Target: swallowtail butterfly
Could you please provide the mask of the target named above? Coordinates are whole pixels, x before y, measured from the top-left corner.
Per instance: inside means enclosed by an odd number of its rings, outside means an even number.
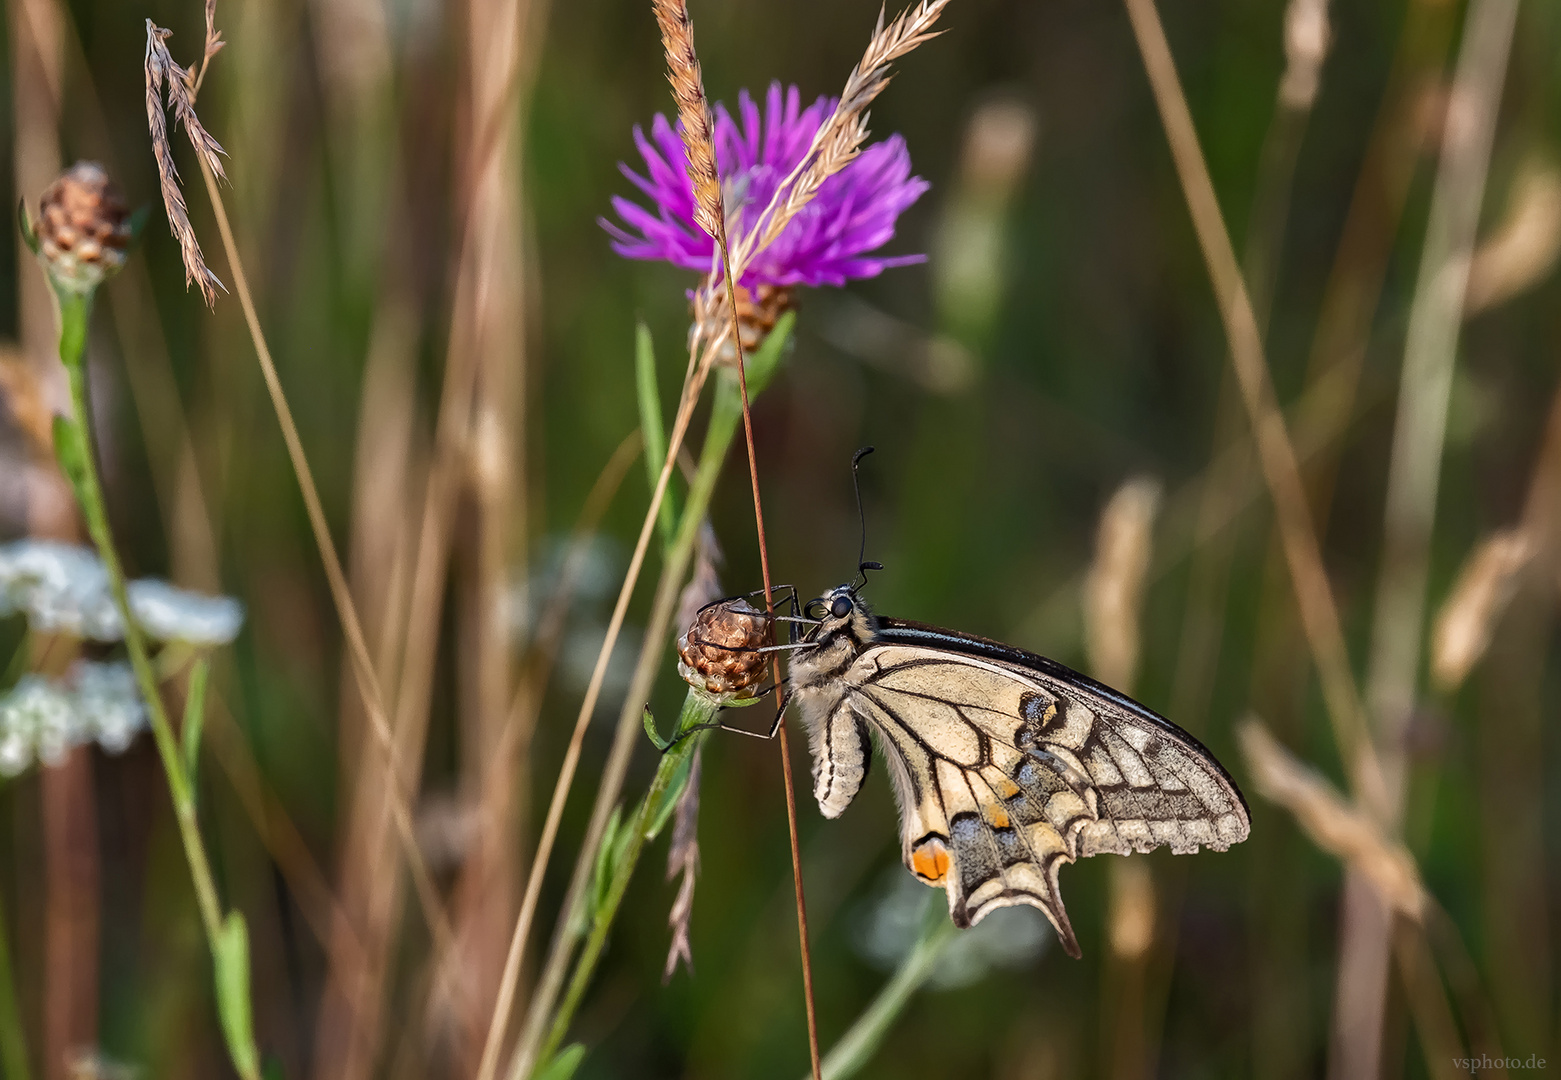
[[[1207,847],[1222,851],[1249,836],[1249,811],[1234,781],[1196,738],[1137,702],[1052,660],[986,639],[912,622],[876,617],[858,595],[859,586],[843,585],[806,605],[809,629],[791,645],[786,688],[808,731],[814,764],[815,795],[824,817],[839,817],[863,786],[876,739],[889,771],[900,810],[903,860],[912,874],[930,886],[946,888],[952,921],[967,928],[998,907],[1029,903],[1045,912],[1071,956],[1081,955],[1057,886],[1062,864],[1101,853],[1130,854],[1168,845],[1178,855]]]

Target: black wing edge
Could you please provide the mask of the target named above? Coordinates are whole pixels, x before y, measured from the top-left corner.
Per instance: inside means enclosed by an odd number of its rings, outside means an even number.
[[[1251,817],[1249,806],[1239,786],[1220,762],[1200,740],[1163,716],[1112,688],[1045,656],[1029,652],[995,640],[913,621],[875,616],[876,632],[874,643],[932,646],[975,657],[1007,663],[1034,670],[1068,684],[1077,686],[1101,697],[1160,728],[1199,751],[1235,793],[1249,822]]]

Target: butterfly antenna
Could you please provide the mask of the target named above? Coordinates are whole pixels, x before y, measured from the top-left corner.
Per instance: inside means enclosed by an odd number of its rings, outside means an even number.
[[[866,535],[865,511],[860,491],[859,474],[859,464],[862,458],[874,452],[874,446],[861,447],[853,456],[852,463],[853,485],[859,514],[860,534],[859,563],[858,571],[859,579],[852,587],[853,594],[866,584],[868,570],[882,570],[882,564],[865,560]]]

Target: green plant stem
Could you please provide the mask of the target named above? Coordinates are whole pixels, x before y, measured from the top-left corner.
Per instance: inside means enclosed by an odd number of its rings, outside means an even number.
[[[673,544],[667,551],[636,669],[633,674],[580,853],[577,858],[558,923],[519,1038],[505,1074],[508,1080],[525,1080],[541,1060],[537,1052],[566,974],[570,953],[576,941],[569,916],[579,902],[593,866],[595,853],[610,813],[618,800],[635,740],[639,737],[639,715],[664,656],[667,634],[680,589],[690,564],[698,529],[706,513],[721,468],[741,418],[741,399],[735,372],[722,368],[717,376],[710,417],[696,475],[690,486]],[[750,397],[757,398],[773,376],[789,342],[795,316],[789,313],[780,320],[763,345],[750,357],[747,373]]]
[[[8,929],[6,925],[4,908],[0,905],[0,1072],[10,1080],[31,1080],[31,1076],[24,1029],[20,1018],[11,961]]]
[[[89,392],[83,355],[93,296],[57,289],[61,321],[60,358],[67,372],[74,416],[56,421],[56,444],[63,468],[71,482],[89,533],[105,568],[110,589],[123,624],[124,639],[137,682],[149,714],[152,732],[165,773],[202,923],[217,966],[224,964],[220,943],[224,930],[224,919],[209,860],[198,826],[194,794],[175,733],[164,709],[146,642],[131,613],[123,570],[117,556],[106,513],[90,423]],[[233,1052],[234,1063],[245,1080],[259,1080],[259,1073],[242,1053]]]
[[[891,978],[825,1057],[822,1064],[823,1080],[843,1080],[855,1074],[871,1059],[890,1027],[914,994],[928,979],[947,946],[955,937],[958,930],[931,896],[928,916],[917,941]]]
[[[666,816],[656,813],[669,798],[674,798],[681,792],[671,790],[675,778],[681,776],[686,783],[687,771],[683,766],[708,734],[708,730],[700,730],[686,736],[663,754],[655,774],[628,827],[630,838],[615,868],[610,887],[600,908],[592,913],[585,944],[578,957],[567,989],[537,1058],[539,1062],[548,1062],[566,1034],[590,981],[625,892],[647,841],[652,838]],[[713,720],[718,708],[708,697],[691,690],[687,694],[674,737]]]

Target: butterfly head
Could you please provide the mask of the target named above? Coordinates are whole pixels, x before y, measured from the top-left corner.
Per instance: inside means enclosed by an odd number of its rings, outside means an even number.
[[[810,633],[811,639],[820,644],[842,638],[859,646],[872,638],[874,633],[871,611],[859,595],[860,585],[843,584],[808,602],[804,609],[804,615],[819,621]]]

